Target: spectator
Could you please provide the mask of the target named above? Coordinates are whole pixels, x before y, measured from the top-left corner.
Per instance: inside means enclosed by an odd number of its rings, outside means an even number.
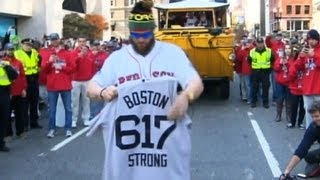
[[[90,114],[90,100],[87,96],[87,89],[86,89],[88,81],[93,77],[93,72],[94,62],[92,54],[90,50],[86,45],[86,38],[80,37],[78,40],[78,46],[72,53],[72,57],[74,61],[75,65],[75,70],[73,75],[72,90],[72,110],[73,114],[72,121],[72,127],[77,127],[77,123],[80,116],[85,126],[88,126],[89,122]]]
[[[64,107],[65,111],[65,129],[66,137],[72,136],[71,125],[72,127],[72,113],[71,104],[72,74],[75,66],[70,56],[70,52],[69,52],[60,46],[60,38],[57,33],[53,33],[49,36],[51,43],[51,47],[42,51],[43,57],[43,70],[47,76],[48,104],[49,102],[49,123],[48,128],[49,130],[47,136],[48,138],[52,138],[55,136],[56,122],[56,116],[57,102],[60,94]]]
[[[250,64],[252,69],[252,76],[251,80],[252,88],[251,93],[252,91],[252,98],[251,107],[254,108],[257,106],[257,101],[260,84],[262,85],[262,94],[263,104],[264,108],[269,108],[269,96],[270,78],[270,74],[274,60],[274,57],[271,51],[271,49],[265,47],[264,40],[260,37],[256,39],[256,47],[250,51],[250,54],[248,58]]]
[[[282,120],[282,115],[283,105],[285,102],[286,108],[286,118],[289,123],[290,121],[290,111],[290,104],[288,99],[290,95],[290,92],[288,87],[289,83],[289,75],[288,77],[289,71],[289,61],[292,61],[292,56],[291,58],[290,54],[285,54],[285,50],[284,50],[280,52],[279,52],[278,56],[275,56],[276,58],[273,68],[275,75],[275,79],[276,83],[275,84],[275,88],[276,92],[273,93],[276,95],[276,104],[277,110],[275,121],[278,122]],[[289,50],[291,48],[289,44],[286,47],[287,53],[290,53]]]
[[[283,56],[285,49],[285,43],[281,40],[283,39],[282,34],[281,32],[274,32],[276,33],[275,38],[274,40],[271,40],[271,48],[273,55],[274,53],[275,59],[277,59],[281,56]],[[277,101],[279,95],[277,95],[277,91],[278,92],[276,88],[278,86],[276,81],[275,78],[275,73],[272,69],[271,73],[271,77],[272,93],[272,101],[275,102]]]
[[[14,113],[15,121],[15,132],[17,136],[21,138],[26,136],[25,135],[24,131],[25,115],[26,107],[24,99],[26,95],[27,84],[23,66],[21,62],[14,58],[14,45],[10,43],[9,43],[5,45],[6,55],[4,58],[4,60],[8,61],[13,68],[18,72],[18,76],[17,79],[12,82],[11,87],[11,104],[10,102],[11,109]],[[11,120],[8,125],[7,132],[7,137],[13,137],[12,122]]]
[[[185,23],[185,27],[192,27],[196,26],[196,22],[198,21],[197,17],[195,17],[193,13],[188,13],[187,15],[187,19]]]
[[[162,14],[160,18],[160,29],[164,29],[166,24],[166,19],[165,15]]]
[[[92,55],[93,53],[94,67],[94,74],[98,72],[102,67],[105,61],[109,55],[107,52],[103,51],[100,47],[100,42],[96,40],[97,41],[94,41],[91,47]],[[90,119],[96,116],[102,109],[104,105],[104,102],[100,100],[98,101],[92,101],[91,99],[90,104]]]
[[[298,58],[297,63],[297,70],[301,70],[305,73],[304,74],[302,82],[303,86],[302,90],[303,92],[303,96],[305,109],[309,109],[314,101],[319,101],[320,99],[320,85],[319,87],[320,81],[320,47],[319,43],[320,39],[319,33],[315,30],[314,31],[313,29],[308,32],[307,37],[308,45],[305,46],[302,50]],[[306,127],[307,127],[311,124],[312,120],[311,114],[307,112],[306,117]]]
[[[250,53],[251,49],[253,49],[252,41],[247,38],[248,37],[243,37],[241,48],[238,53],[238,58],[237,58],[241,65],[241,84],[242,100],[250,105],[252,97],[251,96],[251,74],[252,70],[248,60],[248,57]]]
[[[211,24],[209,20],[208,21],[205,13],[204,13],[200,15],[200,19],[196,22],[196,26],[200,26],[209,27],[211,26]]]
[[[23,64],[27,80],[27,108],[29,113],[27,113],[27,117],[28,117],[25,125],[26,130],[28,130],[29,126],[29,122],[30,124],[30,128],[39,129],[43,128],[41,127],[38,122],[39,118],[38,113],[39,91],[39,75],[41,62],[41,58],[38,53],[34,48],[33,50],[33,40],[29,38],[26,38],[21,41],[22,45],[22,49],[15,51],[14,55]]]
[[[11,66],[9,62],[3,61],[1,59],[0,64],[0,114],[0,152],[7,152],[11,150],[6,146],[4,139],[6,135],[7,125],[9,121],[8,118],[9,118],[10,110],[10,87],[12,83],[17,77],[18,75],[15,69]]]
[[[240,47],[236,54],[236,58],[240,65],[240,71],[239,75],[240,79],[240,84],[242,99],[245,102],[250,103],[251,101],[251,85],[250,81],[251,69],[250,65],[248,61],[248,57],[251,49],[253,48],[252,41],[248,39],[246,35],[245,34],[242,38]]]
[[[296,66],[295,65],[298,53],[299,53],[298,49],[295,49],[295,45],[294,43],[290,50],[289,51],[286,47],[286,54],[290,54],[292,60],[287,62],[289,62],[289,87],[290,91],[289,102],[291,105],[291,121],[287,125],[288,128],[294,128],[296,124],[297,120],[297,113],[298,115],[298,126],[300,129],[304,129],[303,121],[305,116],[305,112],[303,99],[302,92],[302,85],[303,71],[301,70],[297,70]]]

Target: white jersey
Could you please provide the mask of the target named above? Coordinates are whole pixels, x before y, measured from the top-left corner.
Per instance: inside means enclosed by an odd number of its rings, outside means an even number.
[[[124,85],[118,88],[118,98],[107,104],[100,114],[92,120],[92,124],[90,126],[90,130],[87,135],[91,135],[100,127],[102,127],[106,153],[105,164],[103,176],[103,180],[190,180],[190,167],[191,145],[189,131],[191,121],[187,115],[183,120],[175,121],[169,121],[166,116],[174,100],[177,90],[177,82],[173,78],[164,80],[160,79],[142,82],[138,81]]]

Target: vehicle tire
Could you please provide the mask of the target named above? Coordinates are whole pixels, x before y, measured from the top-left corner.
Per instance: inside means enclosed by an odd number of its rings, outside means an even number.
[[[227,100],[229,98],[230,94],[230,83],[228,79],[226,80],[221,81],[221,83],[219,88],[220,92],[220,96],[223,100]]]

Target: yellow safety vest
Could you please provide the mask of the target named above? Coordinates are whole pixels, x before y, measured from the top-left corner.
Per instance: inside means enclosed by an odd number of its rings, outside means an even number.
[[[15,58],[19,60],[23,65],[26,76],[27,75],[37,74],[39,72],[38,61],[39,63],[38,52],[36,50],[32,49],[31,57],[27,56],[29,55],[21,49],[14,52]]]
[[[4,69],[3,66],[0,65],[0,86],[7,86],[11,84],[11,82],[8,77],[7,74]]]
[[[264,52],[260,53],[256,51],[256,48],[255,48],[250,51],[250,56],[252,60],[252,66],[251,64],[252,69],[270,69],[271,67],[271,50],[270,48],[266,48],[266,50]]]

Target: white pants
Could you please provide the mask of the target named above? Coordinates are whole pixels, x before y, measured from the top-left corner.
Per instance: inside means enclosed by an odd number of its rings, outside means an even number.
[[[308,111],[309,107],[310,108],[314,101],[320,101],[320,95],[315,95],[305,96],[305,95],[303,96],[305,111],[306,109],[306,127],[307,129],[312,122],[312,118],[311,115]]]
[[[90,115],[90,100],[87,96],[87,87],[88,81],[73,81],[72,84],[73,87],[72,92],[72,108],[73,116],[72,118],[73,124],[76,124],[78,120],[78,119],[80,116],[84,123],[85,122],[89,121]]]
[[[242,95],[242,100],[247,98],[247,94],[246,89],[244,76],[242,74],[238,74],[239,76],[240,86],[241,90],[240,88]]]

